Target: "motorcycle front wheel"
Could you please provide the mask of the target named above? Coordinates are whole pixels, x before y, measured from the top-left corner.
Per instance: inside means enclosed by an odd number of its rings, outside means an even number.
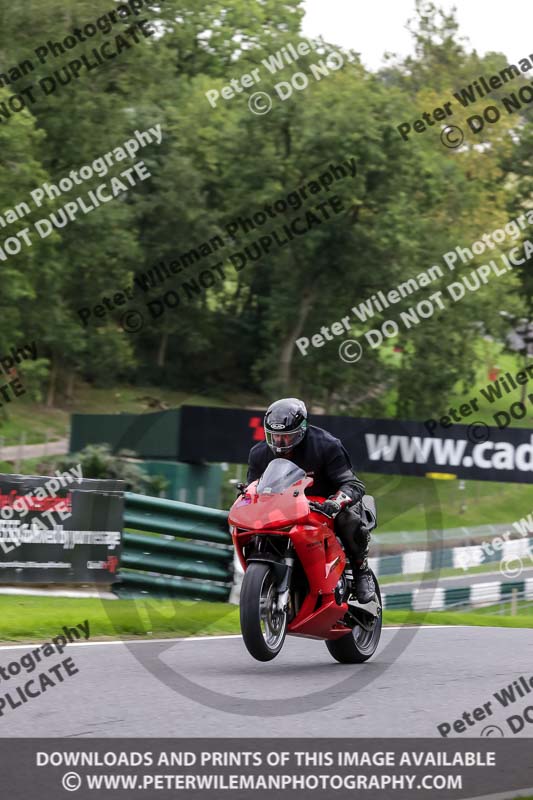
[[[240,595],[240,617],[241,631],[246,648],[253,657],[260,661],[270,661],[280,652],[285,639],[287,627],[287,611],[279,612],[276,608],[278,593],[272,570],[268,564],[255,562],[249,565],[244,575]]]

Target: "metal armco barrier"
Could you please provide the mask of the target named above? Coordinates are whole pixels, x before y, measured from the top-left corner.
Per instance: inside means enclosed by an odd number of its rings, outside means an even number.
[[[233,548],[229,532],[226,512],[171,500],[126,493],[125,500],[123,547],[118,575],[119,581],[113,585],[113,591],[122,598],[147,594],[188,599],[227,601],[230,593],[233,570]]]

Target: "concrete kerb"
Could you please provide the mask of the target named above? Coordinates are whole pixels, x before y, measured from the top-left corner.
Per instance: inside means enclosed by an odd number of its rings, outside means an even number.
[[[134,658],[154,677],[174,692],[205,707],[240,716],[277,717],[306,713],[336,703],[360,692],[385,673],[401,655],[416,635],[419,628],[414,625],[409,612],[405,621],[406,629],[398,629],[388,643],[379,647],[376,655],[363,665],[345,667],[332,664],[332,678],[336,677],[342,669],[342,678],[316,692],[279,699],[271,698],[263,700],[239,697],[212,690],[186,677],[163,660],[164,654],[175,646],[175,642],[159,642],[150,648],[139,647],[131,640],[124,643]],[[442,518],[438,495],[432,483],[432,490],[425,500],[426,527],[433,541],[442,541]],[[148,433],[154,423],[148,413],[133,421],[124,434],[116,448],[119,452],[123,441],[131,449],[144,436]],[[148,597],[146,601],[136,601],[136,621],[142,630],[144,623],[137,602],[141,602],[144,613],[154,623],[162,613]],[[166,617],[167,622],[172,621],[178,630],[184,613],[180,601],[172,600],[173,618]],[[116,603],[102,602],[109,620],[117,632]],[[437,587],[439,577],[427,582],[428,572],[421,577],[427,588]],[[217,619],[221,619],[234,611],[234,607],[228,604],[227,608],[221,609]],[[263,669],[277,669],[275,662],[269,662]]]

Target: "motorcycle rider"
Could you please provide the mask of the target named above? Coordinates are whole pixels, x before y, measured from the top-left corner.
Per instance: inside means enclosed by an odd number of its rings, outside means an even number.
[[[375,584],[368,566],[369,531],[363,521],[363,517],[372,519],[372,514],[362,506],[361,500],[365,492],[364,484],[354,473],[349,456],[340,440],[321,428],[308,424],[308,416],[305,404],[297,398],[285,398],[272,403],[267,409],[264,420],[265,440],[254,445],[249,452],[247,484],[261,477],[267,466],[273,459],[281,457],[289,459],[306,472],[313,472],[314,484],[306,489],[307,494],[328,497],[321,505],[322,512],[335,519],[335,532],[341,540],[353,570],[355,595],[360,603],[367,603],[374,597]]]

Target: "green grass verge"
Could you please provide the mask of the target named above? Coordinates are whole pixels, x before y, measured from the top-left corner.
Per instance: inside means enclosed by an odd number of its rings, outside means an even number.
[[[364,481],[368,493],[375,497],[378,513],[378,532],[407,531],[418,531],[432,529],[469,527],[481,525],[508,524],[531,512],[533,505],[531,490],[527,484],[519,484],[485,481],[464,481],[462,490],[458,480],[436,480],[423,477],[395,476],[361,473],[360,477]]]
[[[143,413],[150,410],[142,398],[149,397],[158,399],[169,408],[175,408],[185,404],[209,406],[254,406],[263,402],[256,397],[242,393],[231,397],[214,397],[157,387],[150,387],[121,385],[113,388],[98,388],[79,382],[75,386],[74,400],[71,404],[61,400],[52,408],[22,398],[15,403],[5,407],[0,415],[0,432],[4,445],[13,445],[19,443],[21,433],[25,432],[27,445],[45,442],[45,432],[49,431],[49,440],[68,437],[70,428],[70,414],[75,413]]]
[[[509,615],[511,612],[511,602],[492,606],[488,606],[478,609],[476,613],[483,614],[493,615],[496,614]],[[533,614],[533,602],[530,600],[518,600],[516,610],[517,615],[529,616]]]
[[[15,596],[0,596],[0,641],[6,642],[23,641],[43,641],[60,633],[63,626],[75,626],[85,620],[89,621],[91,638],[125,638],[151,635],[155,637],[239,633],[239,607],[221,603],[195,602],[147,599],[131,600],[105,600],[97,598],[80,599],[75,598]]]
[[[419,625],[423,624],[432,625],[459,625],[493,627],[529,628],[533,627],[533,614],[530,607],[529,612],[513,617],[509,615],[505,616],[496,614],[493,609],[492,614],[486,609],[483,614],[479,610],[464,612],[418,612],[397,610],[393,611],[384,610],[384,620],[386,624],[397,625]]]
[[[90,639],[121,639],[152,636],[157,638],[199,635],[240,634],[239,607],[221,603],[194,602],[146,599],[134,600],[113,600],[9,596],[0,596],[0,642],[43,642],[61,633],[63,626],[72,627],[88,619],[90,628]],[[385,623],[392,625],[410,625],[433,624],[511,627],[533,627],[533,614],[524,614],[514,617],[475,612],[414,612],[398,610],[385,612]]]
[[[5,408],[0,419],[0,436],[4,446],[18,445],[21,439],[21,434],[25,434],[26,444],[38,444],[46,442],[46,432],[48,432],[48,441],[56,440],[69,436],[70,414],[65,410],[54,408],[48,408],[41,404],[31,403],[21,398],[14,406]]]

